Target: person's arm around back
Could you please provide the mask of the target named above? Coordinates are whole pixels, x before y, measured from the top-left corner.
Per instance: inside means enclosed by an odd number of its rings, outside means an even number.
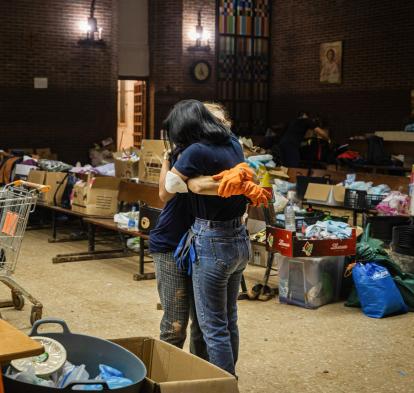
[[[219,182],[214,180],[212,176],[202,176],[194,178],[188,180],[187,183],[189,190],[196,194],[217,196],[218,194]]]
[[[165,181],[166,175],[170,168],[169,153],[165,153],[160,174],[159,183],[159,196],[162,202],[167,202],[172,199],[175,195],[175,194],[170,193],[166,190],[165,185]]]

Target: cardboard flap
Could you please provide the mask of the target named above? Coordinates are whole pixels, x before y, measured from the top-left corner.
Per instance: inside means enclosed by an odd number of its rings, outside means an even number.
[[[147,377],[142,388],[142,393],[152,393],[156,392],[167,393],[239,393],[237,382],[234,376],[202,359],[195,356],[167,343],[147,337],[135,337],[131,338],[119,339],[110,340],[129,350],[140,358],[144,363],[147,369]]]
[[[195,380],[191,381],[169,382],[164,383],[160,385],[160,393],[209,393],[213,392],[228,393],[239,393],[237,382],[235,378],[229,378],[223,379]]]
[[[121,179],[114,177],[107,177],[101,176],[103,177],[97,177],[92,180],[92,187],[90,188],[99,189],[116,190],[120,187],[119,186]]]
[[[333,189],[333,196],[335,201],[338,202],[344,202],[345,198],[345,187],[341,186],[334,186]]]
[[[206,379],[215,378],[232,377],[231,375],[219,368],[191,354],[181,351],[177,351],[175,347],[164,342],[158,341],[154,341],[152,351],[152,358],[150,374],[150,378],[159,383],[165,382],[193,380],[196,379]]]
[[[328,200],[328,199],[332,186],[330,185],[323,184],[309,183],[306,192],[304,196],[305,199],[320,201],[324,201]]]

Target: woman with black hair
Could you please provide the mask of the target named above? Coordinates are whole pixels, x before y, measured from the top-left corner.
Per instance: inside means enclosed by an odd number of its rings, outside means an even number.
[[[242,274],[248,262],[251,251],[249,238],[241,217],[246,212],[247,198],[241,194],[224,198],[213,195],[200,195],[189,192],[189,200],[195,221],[191,229],[194,239],[196,260],[192,267],[193,288],[198,319],[206,344],[210,362],[235,375],[235,362],[238,358],[239,336],[237,322],[237,299]],[[173,198],[178,188],[185,187],[188,179],[200,176],[211,176],[234,167],[244,161],[242,148],[237,139],[225,125],[209,112],[201,102],[194,100],[186,100],[178,103],[172,110],[166,120],[164,126],[173,145],[184,150],[166,177],[167,188],[160,190],[164,199]]]
[[[190,340],[190,352],[202,358],[208,360],[205,343],[197,321],[195,309],[191,278],[186,273],[178,269],[173,254],[181,238],[188,230],[194,221],[187,192],[178,193],[171,198],[171,194],[166,194],[165,185],[166,176],[184,149],[177,146],[172,151],[168,148],[166,149],[159,180],[160,198],[167,202],[159,218],[156,226],[150,233],[149,247],[155,265],[158,290],[163,311],[163,315],[160,326],[160,339],[178,347],[183,348],[186,339],[187,325],[191,317]],[[196,178],[192,180],[192,186],[202,192],[210,192],[215,189],[217,194],[218,184],[212,180]],[[210,103],[204,104],[212,114],[228,128],[231,124],[220,104]]]

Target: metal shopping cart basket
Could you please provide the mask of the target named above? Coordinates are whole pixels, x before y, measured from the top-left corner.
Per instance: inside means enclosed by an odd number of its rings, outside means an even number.
[[[49,191],[50,187],[19,180],[0,188],[0,281],[10,288],[11,292],[11,301],[0,302],[0,307],[10,307],[14,306],[16,310],[21,310],[24,306],[25,297],[33,304],[30,319],[31,324],[41,318],[43,305],[28,292],[17,283],[11,276],[15,269],[17,263],[22,242],[30,213],[34,211],[39,194],[45,192]]]

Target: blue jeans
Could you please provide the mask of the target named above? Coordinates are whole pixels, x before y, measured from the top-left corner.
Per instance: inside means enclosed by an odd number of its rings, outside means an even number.
[[[242,274],[248,262],[251,251],[249,238],[245,227],[239,219],[221,222],[196,219],[193,228],[195,235],[195,244],[197,255],[197,260],[193,267],[193,285],[197,316],[202,333],[206,344],[210,362],[235,375],[235,366],[238,357],[239,343],[239,333],[237,323],[237,301]]]

